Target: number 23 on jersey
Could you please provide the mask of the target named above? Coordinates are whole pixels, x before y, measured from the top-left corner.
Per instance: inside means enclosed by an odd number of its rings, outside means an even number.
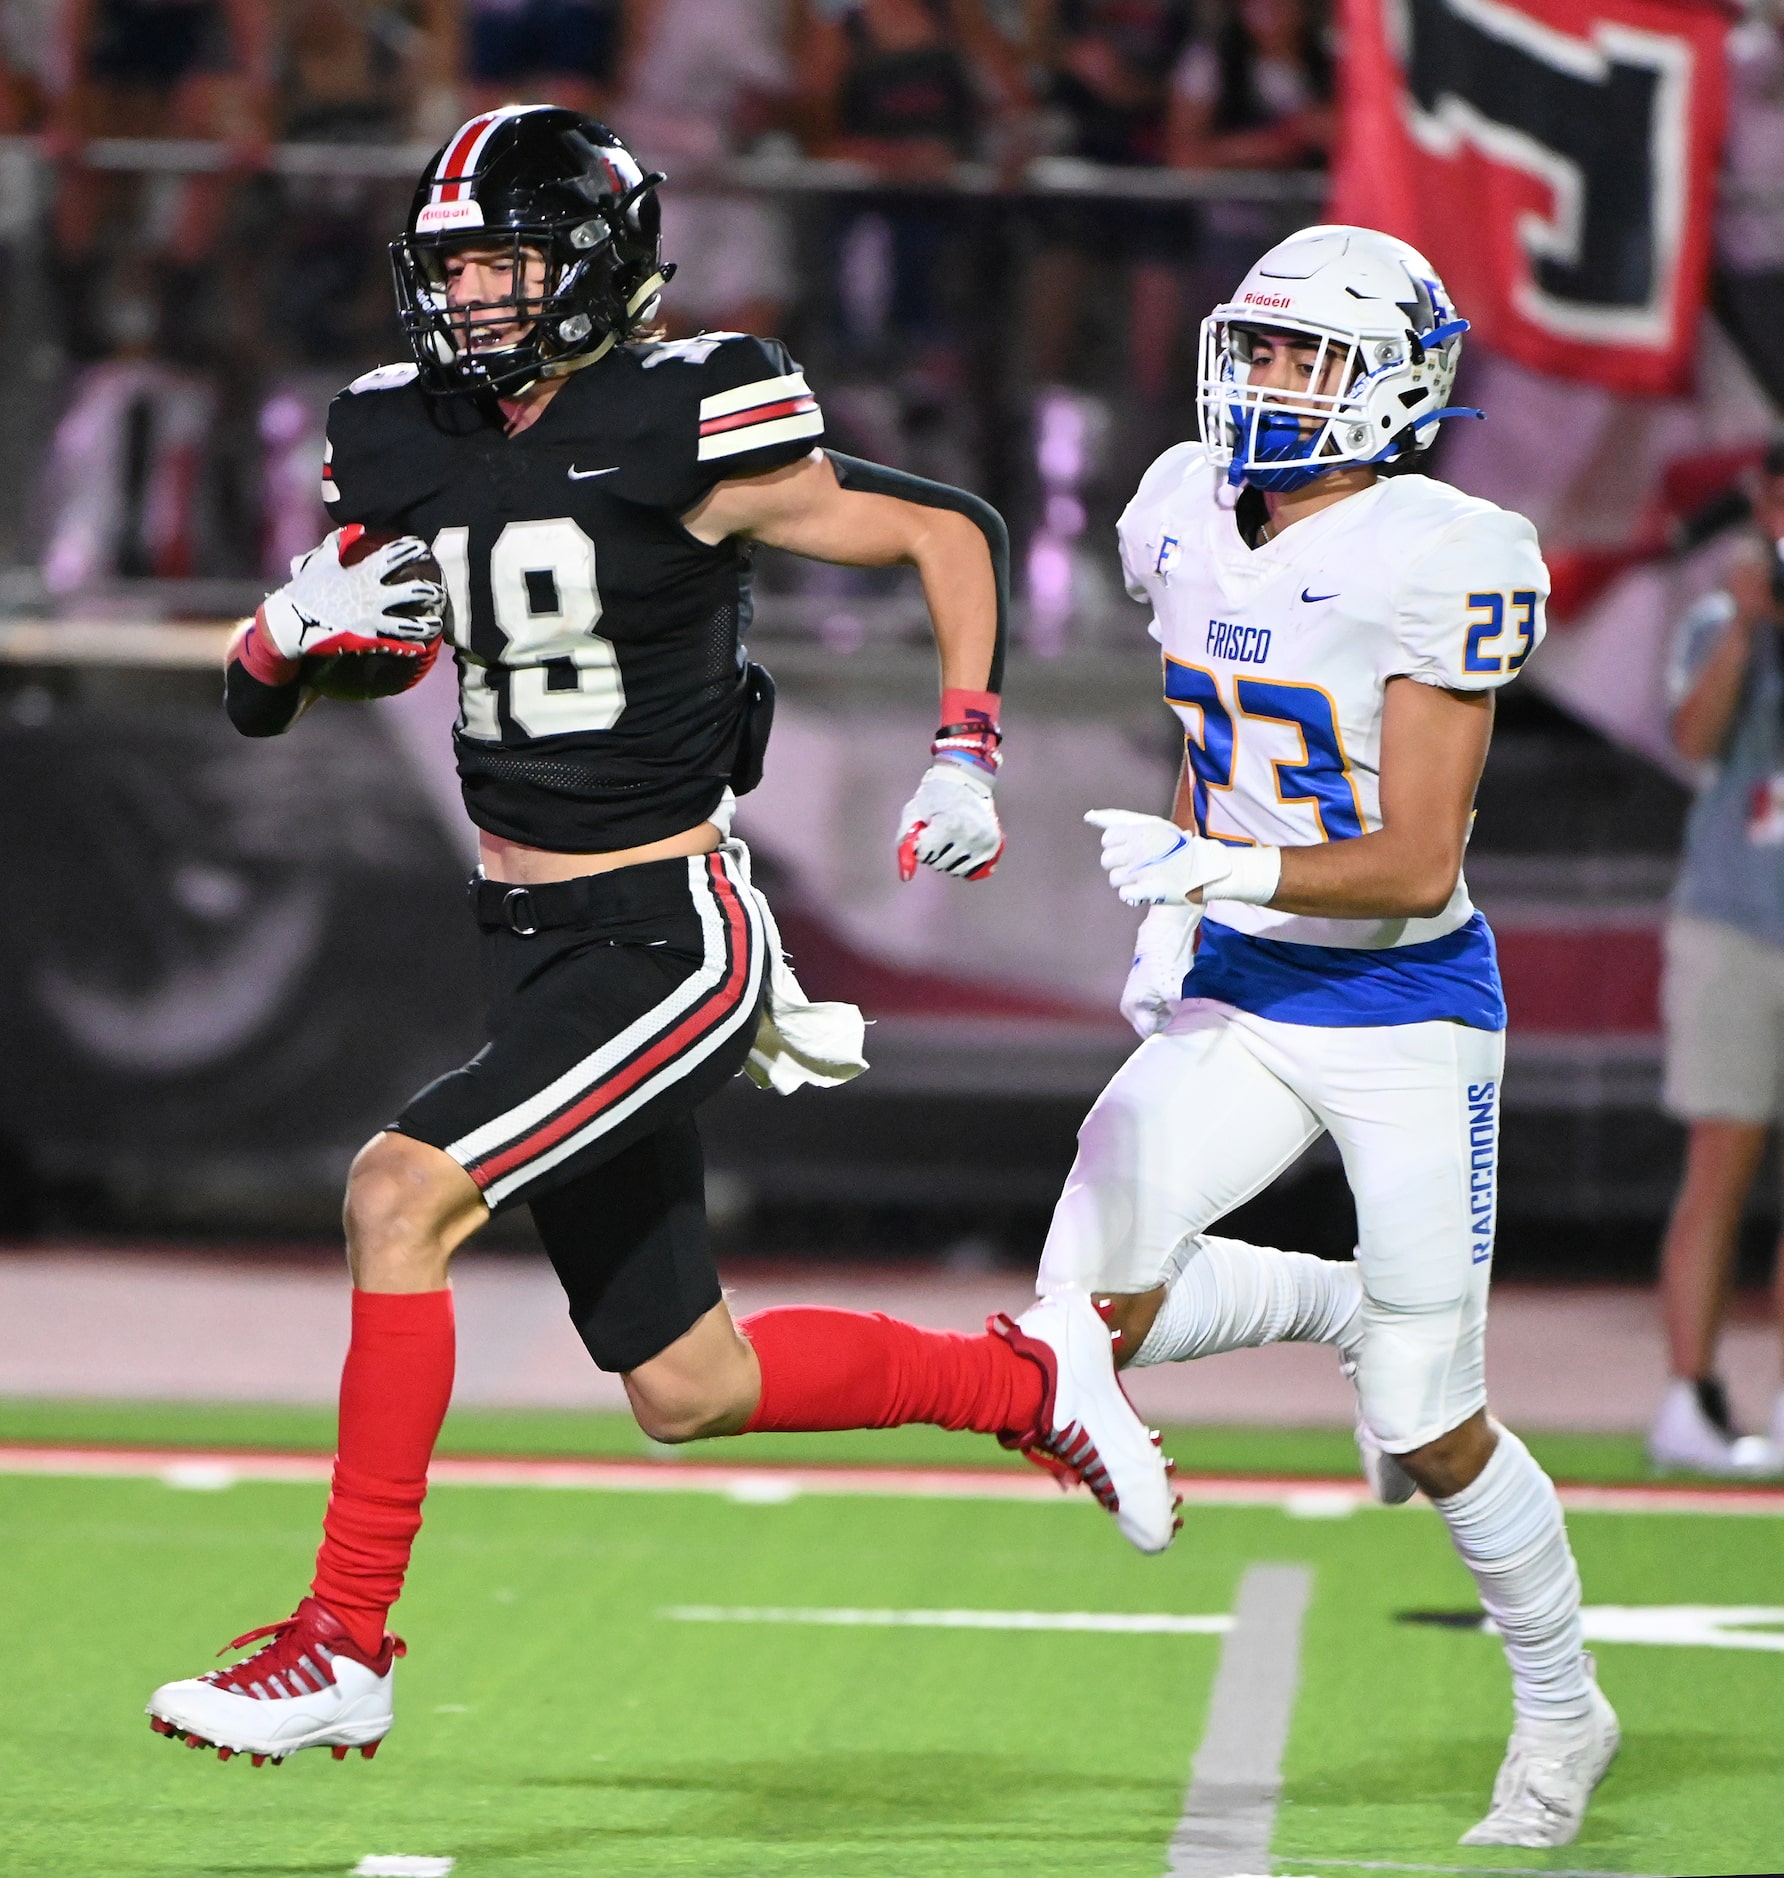
[[[1469,593],[1466,600],[1469,617],[1464,648],[1463,671],[1470,673],[1493,674],[1518,672],[1534,647],[1536,636],[1535,617],[1540,595],[1531,588],[1505,593],[1490,590]],[[1510,650],[1497,649],[1509,635],[1514,639]]]
[[[1203,833],[1229,842],[1248,843],[1252,837],[1209,827],[1210,792],[1232,791],[1246,720],[1299,734],[1300,752],[1269,761],[1278,803],[1305,803],[1311,808],[1322,840],[1348,839],[1365,833],[1364,820],[1345,754],[1332,698],[1320,686],[1240,675],[1233,680],[1233,707],[1229,707],[1212,672],[1166,657],[1165,696],[1173,705],[1194,707],[1200,728],[1186,731],[1186,752],[1192,775],[1196,823]]]

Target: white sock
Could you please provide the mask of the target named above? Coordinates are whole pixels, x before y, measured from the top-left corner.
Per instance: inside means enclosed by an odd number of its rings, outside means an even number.
[[[1191,1259],[1170,1286],[1164,1302],[1133,1362],[1136,1367],[1190,1359],[1282,1341],[1345,1343],[1360,1334],[1362,1289],[1356,1265],[1202,1234]]]
[[[1501,1426],[1495,1451],[1477,1479],[1459,1493],[1433,1502],[1447,1523],[1457,1551],[1474,1576],[1483,1605],[1500,1632],[1511,1671],[1516,1714],[1524,1721],[1578,1720],[1589,1711],[1580,1617],[1580,1582],[1555,1488],[1521,1441]]]

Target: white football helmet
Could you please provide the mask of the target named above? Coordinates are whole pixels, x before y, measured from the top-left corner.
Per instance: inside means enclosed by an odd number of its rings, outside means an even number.
[[[1431,264],[1409,244],[1373,229],[1322,224],[1299,231],[1268,251],[1252,268],[1231,300],[1214,309],[1202,326],[1199,396],[1202,437],[1213,461],[1228,465],[1228,482],[1273,491],[1287,491],[1349,465],[1384,462],[1430,444],[1441,418],[1482,413],[1448,403],[1468,322],[1457,316]],[[1252,334],[1284,334],[1319,346],[1306,391],[1249,386]]]

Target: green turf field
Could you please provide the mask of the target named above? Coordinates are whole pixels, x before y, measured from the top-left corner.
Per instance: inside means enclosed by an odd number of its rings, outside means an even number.
[[[1315,1581],[1271,1872],[1329,1874],[1394,1867],[1670,1874],[1756,1873],[1784,1866],[1784,1652],[1605,1644],[1601,1677],[1622,1712],[1627,1745],[1576,1845],[1556,1854],[1461,1851],[1454,1840],[1482,1811],[1510,1716],[1497,1644],[1477,1633],[1396,1623],[1398,1611],[1469,1607],[1472,1589],[1429,1512],[1364,1510],[1347,1519],[1300,1520],[1272,1510],[1198,1508],[1169,1556],[1140,1559],[1086,1500],[1010,1503],[814,1497],[744,1506],[715,1495],[437,1488],[397,1624],[413,1648],[399,1675],[399,1726],[374,1764],[309,1755],[256,1771],[154,1737],[140,1708],[154,1682],[203,1669],[226,1636],[289,1610],[312,1560],[322,1488],[244,1484],[207,1494],[141,1481],[0,1478],[6,1594],[0,1605],[0,1868],[12,1878],[217,1878],[347,1872],[366,1854],[451,1855],[458,1874],[800,1874],[818,1878],[1159,1875],[1201,1729],[1220,1638],[681,1624],[660,1614],[678,1604],[1225,1613],[1249,1563],[1303,1561]],[[1784,1522],[1763,1518],[1588,1514],[1571,1522],[1591,1604],[1784,1603]],[[87,1439],[173,1441],[166,1409],[136,1417],[112,1407]],[[27,1431],[16,1406],[0,1423],[10,1440],[70,1438],[69,1409]],[[302,1447],[307,1423],[260,1410],[259,1440]]]
[[[1027,1463],[979,1437],[923,1427],[813,1435],[753,1436],[746,1441],[702,1444],[676,1451],[658,1448],[622,1413],[454,1409],[444,1425],[440,1453],[592,1457],[661,1455],[669,1452],[766,1462],[846,1462],[1027,1467]],[[154,1404],[0,1398],[0,1442],[271,1448],[330,1451],[336,1434],[334,1409],[175,1402]],[[1284,1429],[1198,1425],[1167,1430],[1166,1446],[1184,1472],[1353,1477],[1358,1461],[1351,1434],[1344,1428]],[[1640,1436],[1535,1434],[1525,1438],[1557,1480],[1614,1484],[1651,1478]]]

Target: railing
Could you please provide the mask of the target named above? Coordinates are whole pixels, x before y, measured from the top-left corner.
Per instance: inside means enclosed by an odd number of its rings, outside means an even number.
[[[677,164],[674,179],[678,185],[794,195],[876,192],[986,196],[1087,197],[1155,202],[1320,203],[1328,193],[1329,179],[1323,171],[1153,168],[1101,165],[1068,156],[1038,156],[1012,174],[986,162],[964,161],[937,177],[914,181],[886,177],[857,162],[776,153],[701,165]],[[248,161],[234,144],[194,139],[100,138],[80,146],[79,162],[98,171],[174,174],[265,173],[289,177],[330,177],[402,181],[417,178],[438,148],[425,142],[292,142],[273,144]],[[1717,193],[1723,207],[1770,208],[1784,206],[1784,179],[1769,184],[1725,177]],[[51,162],[39,138],[0,135],[0,160]]]
[[[950,232],[949,285],[935,312],[958,379],[937,419],[947,432],[946,477],[978,488],[1008,514],[1019,545],[1067,509],[1078,519],[1039,561],[1018,571],[1017,637],[1051,653],[1096,642],[1121,592],[1109,542],[1118,493],[1100,484],[1096,438],[1121,432],[1128,396],[1113,381],[1087,415],[1056,395],[1044,411],[1021,365],[1024,256],[1051,205],[1141,204],[1182,213],[1184,258],[1193,260],[1203,204],[1240,203],[1284,229],[1318,216],[1327,181],[1320,172],[1117,168],[1046,155],[1014,167],[968,162],[924,180],[882,178],[862,165],[775,151],[710,165],[672,164],[675,192],[736,193],[780,202],[797,237],[780,331],[826,391],[843,446],[934,473],[929,461],[899,454],[914,434],[900,405],[890,434],[857,431],[864,399],[898,407],[906,336],[860,345],[845,309],[838,225],[878,204],[925,203]],[[216,281],[236,311],[209,330],[234,332],[234,352],[203,355],[222,369],[228,403],[212,394],[201,451],[233,426],[234,454],[205,459],[242,464],[224,526],[180,562],[192,575],[258,579],[287,551],[265,549],[272,491],[252,481],[254,411],[298,370],[342,383],[370,364],[402,353],[394,328],[379,333],[358,313],[350,348],[306,367],[288,364],[275,336],[298,223],[266,212],[284,187],[300,202],[319,181],[363,184],[345,239],[376,269],[412,182],[436,153],[427,143],[285,141],[261,148],[178,138],[98,138],[79,147],[78,161],[92,171],[171,178],[227,175],[238,182],[236,237]],[[40,480],[39,465],[79,386],[49,346],[62,290],[51,268],[48,211],[65,154],[32,137],[0,137],[0,239],[12,243],[13,267],[0,301],[6,326],[36,351],[36,376],[20,375],[0,421],[0,615],[149,616],[218,617],[235,608],[236,595],[175,592],[216,581],[167,582],[161,593],[110,577],[99,562],[70,587],[57,560],[47,580],[37,574],[80,477]],[[845,577],[806,592],[791,575],[764,601],[757,629],[846,651],[897,642],[920,616],[915,594]],[[1079,365],[1111,377],[1111,286],[1100,279]],[[1069,489],[1035,459],[1040,428],[1081,433]],[[1194,420],[1179,412],[1174,435],[1187,434]]]
[[[1091,197],[1184,203],[1220,200],[1272,203],[1318,203],[1326,195],[1327,179],[1321,171],[1198,170],[1100,165],[1065,156],[1038,156],[1011,175],[986,162],[960,162],[941,175],[917,181],[888,178],[857,162],[772,154],[696,166],[678,163],[674,179],[678,185],[794,195],[872,192],[988,196]],[[82,145],[79,160],[87,168],[104,171],[175,174],[268,173],[281,176],[414,180],[438,151],[434,145],[414,142],[371,143],[289,142],[271,145],[250,160],[233,144],[192,139],[101,138]],[[0,157],[49,161],[38,138],[0,136]]]

